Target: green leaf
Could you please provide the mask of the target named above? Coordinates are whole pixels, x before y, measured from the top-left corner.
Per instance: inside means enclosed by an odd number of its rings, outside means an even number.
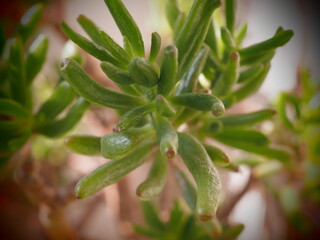
[[[125,157],[120,160],[112,160],[102,165],[96,169],[92,172],[82,178],[77,184],[75,188],[75,192],[78,199],[83,199],[88,197],[108,186],[118,181],[122,178],[127,174],[135,169],[141,165],[146,160],[150,153],[151,148],[153,144],[150,142],[146,142],[138,147],[133,151]]]
[[[103,136],[100,143],[101,145],[101,153],[103,157],[110,159],[117,160],[122,158],[137,146],[141,139],[145,139],[150,133],[150,129],[145,127],[143,128],[133,128],[126,131],[121,132],[109,133]]]
[[[153,32],[151,36],[151,44],[149,57],[148,59],[150,63],[153,63],[156,59],[158,55],[161,45],[161,37],[157,32]]]
[[[193,239],[202,240],[211,240],[212,238],[212,236],[208,235],[202,227],[200,227],[196,220],[197,220],[194,215],[190,215],[192,216],[188,216],[183,227],[183,231],[181,233],[181,239],[188,240],[195,240]]]
[[[279,116],[281,120],[285,127],[294,131],[298,131],[298,126],[297,122],[299,119],[300,112],[300,108],[301,100],[292,95],[288,93],[281,93],[277,101],[277,108],[279,112]],[[295,122],[292,118],[290,119],[287,111],[287,107],[291,105],[293,108],[293,112],[290,114],[294,116]]]
[[[165,229],[165,225],[164,224],[160,219],[158,213],[158,211],[154,205],[150,202],[146,201],[142,201],[142,207],[145,220],[148,225],[154,229],[159,231],[163,231]]]
[[[225,142],[230,142],[228,141],[236,142],[240,142],[252,145],[253,146],[266,146],[270,143],[269,139],[265,135],[258,131],[249,129],[244,129],[238,128],[240,129],[233,128],[235,129],[229,128],[225,128],[220,132],[218,133],[213,135],[214,138],[220,141]]]
[[[65,117],[59,120],[48,121],[48,122],[42,125],[37,129],[36,130],[41,134],[48,137],[52,138],[59,137],[65,134],[69,131],[78,123],[85,112],[88,108],[90,104],[86,100],[81,97],[78,98],[78,99],[71,107],[68,111]]]
[[[132,47],[135,56],[140,57],[144,57],[144,46],[142,37],[139,29],[132,17],[128,11],[125,7],[121,0],[105,0],[105,2],[116,23],[122,34],[122,35],[127,37]]]
[[[30,84],[35,77],[40,71],[46,59],[46,56],[48,48],[48,39],[43,35],[39,35],[36,40],[32,43],[28,50],[27,56],[26,59],[26,84]]]
[[[219,121],[223,126],[224,127],[228,128],[233,127],[242,127],[251,126],[255,124],[263,121],[272,117],[276,114],[276,111],[272,109],[266,109],[258,111],[244,114],[237,114],[220,117],[211,121],[209,121],[209,129],[214,128],[215,128],[216,122],[217,121]]]
[[[176,155],[178,147],[178,138],[177,133],[176,131],[168,120],[164,117],[160,115],[156,115],[155,118],[156,137],[160,147],[160,151],[162,155],[167,157],[168,158],[172,158]]]
[[[180,187],[181,188],[184,199],[192,211],[195,212],[196,208],[197,195],[197,191],[196,189],[191,183],[185,174],[181,171],[177,171],[175,176]]]
[[[100,65],[100,66],[103,71],[111,80],[117,84],[123,85],[121,84],[128,85],[134,83],[129,74],[129,73],[124,71],[110,63],[106,62],[102,62]]]
[[[167,225],[168,232],[180,232],[184,221],[184,213],[182,210],[178,201],[174,201],[174,205],[170,213],[170,217],[168,222]]]
[[[249,55],[241,55],[240,64],[241,66],[248,65],[266,64],[270,62],[275,54],[275,50],[273,48],[272,50],[260,52],[255,53],[257,54]]]
[[[100,31],[101,31],[95,24],[95,23],[85,16],[81,14],[81,15],[78,16],[77,20],[79,24],[80,24],[82,28],[89,36],[95,43],[101,46],[103,46],[102,39],[101,41]]]
[[[23,57],[23,45],[20,37],[16,37],[12,39],[10,47],[9,60],[9,75],[11,90],[11,94],[13,99],[18,102],[22,105],[26,107],[28,104],[27,97],[26,76],[25,67],[25,63]]]
[[[188,53],[185,58],[183,62],[179,63],[179,67],[177,80],[181,79],[182,76],[183,78],[183,74],[189,70],[191,65],[196,57],[199,51],[200,47],[191,48],[190,46]],[[203,37],[207,32],[207,28],[205,27],[200,30],[202,30],[198,37],[194,41],[194,46],[202,46],[203,44]]]
[[[20,24],[17,29],[17,33],[20,35],[24,43],[25,42],[28,38],[34,31],[36,27],[39,22],[42,15],[44,9],[42,4],[35,4],[27,10],[24,14],[21,19]]]
[[[174,87],[176,81],[176,77],[178,68],[178,55],[177,48],[173,45],[168,45],[164,50],[163,58],[162,63],[160,75],[160,77],[157,90],[158,94],[165,96],[169,95],[172,90]]]
[[[215,84],[213,88],[213,92],[218,96],[223,96],[227,94],[232,88],[235,83],[237,82],[239,74],[239,70],[240,66],[239,61],[240,63],[240,58],[239,54],[235,51],[234,51],[230,53],[229,59],[225,70],[222,74],[218,80]]]
[[[294,34],[292,30],[283,30],[279,32],[278,32],[272,37],[267,40],[264,41],[250,46],[239,50],[239,54],[242,56],[247,55],[256,55],[256,54],[270,50],[284,45],[291,39]]]
[[[155,86],[158,82],[158,75],[156,71],[152,65],[144,58],[133,58],[130,62],[128,67],[129,69],[129,74],[132,80],[136,83],[142,86],[147,87],[151,87]]]
[[[149,172],[148,176],[138,187],[136,191],[137,196],[142,200],[151,200],[158,196],[161,192],[165,184],[166,179],[167,167],[167,163],[165,158],[158,152],[154,160],[151,168]]]
[[[130,128],[136,126],[144,117],[155,109],[155,104],[153,103],[152,103],[136,108],[134,108],[128,111],[123,115],[121,117],[119,121],[113,129],[113,132],[116,132],[125,131]]]
[[[109,62],[119,67],[120,67],[124,64],[120,62],[110,53],[110,52],[98,45],[93,42],[90,41],[86,38],[73,31],[65,22],[62,22],[61,25],[62,29],[67,36],[76,44],[81,48],[99,60]]]
[[[235,0],[226,0],[225,3],[225,9],[226,23],[227,29],[231,32],[229,33],[233,34],[236,20],[236,9],[237,1]]]
[[[103,46],[124,65],[126,65],[129,63],[130,59],[129,55],[131,56],[132,55],[127,53],[127,51],[120,46],[106,33],[102,31],[101,30],[100,34],[102,46]]]
[[[123,43],[124,49],[127,54],[130,58],[133,58],[134,56],[134,54],[132,46],[127,36],[123,36]]]
[[[107,107],[118,109],[127,109],[145,104],[143,100],[137,97],[121,93],[107,89],[102,86],[91,79],[82,68],[78,63],[71,59],[64,59],[61,63],[60,67],[60,71],[64,79],[69,82],[69,83],[77,93],[90,102]]]
[[[314,83],[312,82],[312,78],[309,70],[303,67],[299,69],[298,74],[300,80],[301,78],[302,90],[302,98],[306,100],[306,101],[310,101],[316,94],[316,90],[314,87]]]
[[[188,93],[179,95],[171,97],[171,101],[175,104],[182,105],[187,107],[201,111],[211,111],[214,116],[219,116],[223,114],[224,112],[224,106],[221,100],[215,96],[210,94],[200,93]]]
[[[130,58],[129,57],[123,48],[118,45],[108,34],[103,31],[102,31],[89,19],[83,15],[80,15],[77,19],[79,23],[92,40],[97,44],[103,47],[104,48],[114,56],[118,61],[124,65],[129,63]]]
[[[239,225],[230,226],[226,229],[223,231],[222,235],[218,236],[217,236],[213,239],[218,240],[234,240],[238,238],[238,237],[244,229],[244,225],[242,224],[237,224]]]
[[[175,23],[173,30],[173,38],[175,41],[179,33],[182,28],[185,21],[186,16],[184,12],[181,12],[178,16],[178,17]]]
[[[270,68],[270,64],[266,65],[265,64],[263,71],[260,72],[258,76],[257,76],[253,79],[251,81],[247,82],[241,87],[233,92],[228,96],[229,99],[233,99],[233,103],[239,102],[240,101],[251,95],[257,91],[259,91],[258,90],[264,81],[268,73]]]
[[[247,23],[245,23],[241,25],[238,29],[235,35],[235,41],[237,46],[238,46],[242,44],[243,40],[246,36],[247,32],[247,25],[248,27]]]
[[[218,119],[209,117],[205,119],[204,124],[202,129],[204,134],[205,133],[210,132],[210,134],[214,134],[218,133],[222,131],[224,126],[223,127],[223,123]]]
[[[208,154],[214,165],[218,166],[219,167],[224,167],[230,164],[230,160],[228,156],[228,155],[219,148],[212,145],[204,144],[203,144]]]
[[[23,131],[26,127],[24,122],[20,120],[0,120],[0,139],[11,139],[20,136],[23,132]]]
[[[140,91],[136,89],[138,88],[136,86],[131,84],[132,85],[116,84],[124,93],[128,93],[128,94],[136,96],[140,96],[142,95]]]
[[[155,93],[155,89],[153,88],[147,88],[137,84],[134,84],[134,85],[138,91],[139,91],[142,96],[143,96],[150,102],[154,101],[155,97],[156,97]]]
[[[233,39],[232,35],[228,28],[222,27],[221,28],[221,38],[227,50],[233,50],[235,47],[235,43]]]
[[[241,139],[235,140],[231,139],[231,137],[227,139],[228,138],[220,138],[219,136],[215,136],[215,139],[223,143],[223,144],[249,152],[253,153],[272,159],[276,159],[280,161],[285,163],[289,162],[290,158],[291,158],[290,154],[286,151],[281,149],[272,148],[265,146],[261,146],[243,141],[239,140]]]
[[[190,122],[191,121],[195,118],[201,114],[202,113],[198,111],[190,108],[184,108],[186,109],[182,109],[181,112],[174,121],[174,125],[175,127],[179,127],[182,124],[186,122]]]
[[[74,135],[67,137],[64,141],[64,143],[67,148],[73,152],[84,155],[93,156],[99,156],[101,155],[100,150],[100,137],[89,136],[85,135]]]
[[[175,44],[177,47],[179,55],[179,64],[178,79],[182,76],[189,67],[193,61],[202,45],[203,42],[207,34],[208,29],[211,22],[212,15],[215,9],[221,5],[221,0],[196,0],[193,5],[176,39]]]
[[[8,142],[8,147],[10,151],[14,152],[20,149],[27,141],[30,137],[32,133],[32,131],[31,127],[27,127],[25,128],[24,128],[23,132],[19,137],[12,139]]]
[[[215,57],[218,57],[219,53],[218,52],[218,41],[216,35],[214,23],[213,24],[212,20],[209,26],[207,34],[205,40],[205,44],[210,48],[212,52]]]
[[[175,116],[176,112],[175,108],[166,100],[166,98],[160,95],[159,94],[156,98],[156,109],[159,114],[165,117],[169,118],[173,118]]]
[[[209,51],[208,47],[204,47],[197,55],[189,69],[185,73],[182,77],[182,78],[177,88],[175,95],[187,93],[194,91],[195,88],[198,82],[198,81],[199,76],[203,70],[204,67],[209,53]]]
[[[45,122],[50,121],[53,119],[60,113],[71,103],[75,96],[75,94],[71,87],[67,82],[63,81],[58,85],[58,86],[50,97],[44,102],[35,116],[39,119],[40,122]]]
[[[165,10],[167,19],[169,24],[172,30],[174,27],[178,18],[180,13],[181,13],[179,9],[177,0],[166,0],[165,5]]]
[[[0,99],[0,114],[3,115],[23,120],[30,120],[30,114],[18,103],[14,101],[7,99]]]
[[[203,221],[209,221],[215,217],[216,211],[219,201],[221,188],[221,184],[219,175],[206,151],[199,141],[191,135],[184,133],[178,133],[179,141],[179,146],[178,151],[184,162],[193,176],[196,182],[197,186],[197,194],[196,213],[199,219]]]
[[[224,66],[220,64],[220,60],[217,60],[217,59],[213,54],[211,51],[208,56],[203,70],[203,74],[206,78],[207,79],[211,79],[211,84],[209,84],[205,87],[209,87],[213,85],[219,77],[224,68]]]
[[[241,72],[240,73],[239,77],[237,82],[240,83],[250,82],[252,80],[257,77],[259,73],[263,70],[263,65],[259,64],[255,65],[253,65],[253,66],[246,69]]]

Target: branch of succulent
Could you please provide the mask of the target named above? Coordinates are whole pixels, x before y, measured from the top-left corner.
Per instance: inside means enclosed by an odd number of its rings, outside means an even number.
[[[43,12],[43,6],[40,4],[36,4],[29,9],[23,16],[20,24],[16,28],[15,34],[7,39],[1,33],[0,48],[1,59],[0,64],[0,131],[1,135],[0,144],[0,165],[4,165],[30,138],[33,135],[38,134],[53,138],[61,136],[65,134],[79,122],[86,109],[88,109],[89,103],[80,96],[74,103],[75,94],[70,85],[61,78],[50,97],[40,105],[40,109],[35,109],[32,99],[35,94],[32,87],[33,82],[41,70],[45,62],[49,42],[48,38],[41,34],[29,45],[28,41],[38,24]],[[68,56],[81,60],[81,58],[75,56],[80,54],[74,51],[63,55]],[[59,115],[63,110],[68,112],[62,119]]]
[[[225,9],[226,27],[221,27],[221,40],[216,34],[216,23],[213,18],[213,14],[221,5],[221,0],[195,0],[187,16],[182,19],[183,14],[176,0],[166,0],[167,15],[175,40],[160,52],[161,39],[158,33],[153,33],[151,37],[151,51],[148,59],[145,55],[144,45],[139,28],[121,0],[104,0],[123,36],[124,47],[114,42],[108,34],[102,31],[88,18],[80,16],[78,21],[90,39],[75,33],[64,21],[61,26],[66,35],[77,45],[102,62],[101,67],[104,72],[123,92],[119,92],[107,89],[92,80],[77,62],[72,59],[61,60],[60,71],[62,76],[81,97],[91,103],[119,110],[120,120],[113,129],[113,133],[109,133],[101,137],[71,136],[66,139],[65,144],[71,150],[80,154],[93,155],[99,154],[111,160],[81,179],[76,186],[76,195],[80,198],[85,198],[115,182],[140,165],[152,155],[154,163],[147,178],[137,189],[137,195],[143,200],[149,200],[156,197],[164,186],[167,161],[179,155],[193,176],[197,186],[197,197],[195,211],[200,220],[209,221],[215,218],[217,208],[220,200],[221,182],[216,166],[227,168],[230,161],[226,153],[216,146],[208,145],[206,139],[211,138],[226,145],[269,158],[278,160],[284,164],[290,163],[290,156],[288,152],[270,146],[268,137],[256,130],[251,129],[253,125],[270,118],[276,113],[273,109],[267,109],[250,113],[223,116],[226,109],[243,100],[257,91],[263,82],[270,68],[270,62],[277,48],[287,43],[293,35],[292,31],[279,28],[273,36],[265,41],[244,48],[240,45],[246,33],[246,27],[235,28],[236,5],[234,0],[227,0]],[[209,84],[205,88],[199,80],[204,77]],[[181,125],[186,126],[184,132],[178,131]],[[196,124],[201,127],[192,128]]]

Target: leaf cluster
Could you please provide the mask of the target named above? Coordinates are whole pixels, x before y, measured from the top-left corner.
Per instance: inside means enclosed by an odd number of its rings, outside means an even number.
[[[40,109],[36,110],[32,101],[35,93],[32,86],[34,80],[41,70],[45,62],[49,42],[47,37],[40,35],[30,43],[30,38],[35,30],[39,22],[43,12],[43,7],[40,3],[31,7],[23,16],[20,23],[16,28],[14,35],[7,39],[1,33],[1,41],[0,52],[1,56],[0,67],[0,154],[1,164],[3,164],[16,152],[24,145],[33,134],[40,134],[52,138],[60,136],[64,134],[72,128],[80,119],[82,115],[90,104],[81,97],[77,97],[69,84],[61,79],[58,85],[54,90],[52,95],[46,101],[41,104]],[[57,116],[70,105],[72,105],[67,111],[66,115],[61,119]],[[76,102],[72,103],[75,98],[77,98]]]
[[[119,112],[120,119],[114,127],[112,132],[100,137],[72,136],[66,139],[66,146],[71,150],[80,154],[93,155],[97,154],[112,160],[101,166],[80,180],[76,187],[76,193],[79,198],[85,198],[115,182],[139,166],[151,155],[154,159],[152,167],[147,178],[137,189],[137,195],[143,200],[150,200],[160,194],[165,182],[168,160],[179,154],[197,183],[197,195],[195,211],[200,220],[209,221],[214,218],[220,197],[221,183],[216,167],[234,168],[227,154],[218,147],[208,143],[207,139],[213,139],[223,144],[285,163],[289,162],[291,156],[285,151],[271,146],[267,136],[251,127],[275,115],[274,109],[265,109],[255,112],[224,116],[225,110],[256,92],[263,82],[270,68],[270,62],[277,48],[287,43],[293,35],[292,31],[279,28],[272,37],[262,42],[246,47],[240,46],[246,34],[246,23],[237,29],[235,24],[236,12],[236,1],[226,0],[225,13],[226,26],[217,29],[218,24],[213,20],[213,14],[221,5],[221,0],[195,0],[187,15],[180,10],[178,2],[174,0],[166,0],[166,14],[173,33],[173,43],[166,46],[161,50],[161,36],[154,32],[151,37],[151,51],[147,58],[139,28],[121,0],[105,0],[106,5],[114,19],[123,37],[123,46],[118,45],[106,32],[101,30],[89,19],[81,14],[77,20],[90,38],[79,35],[63,21],[62,29],[71,40],[90,54],[100,60],[103,72],[120,88],[122,92],[107,89],[97,83],[84,71],[80,65],[71,59],[62,60],[60,70],[63,77],[79,95],[92,103],[115,109]],[[216,34],[219,30],[221,37]]]
[[[310,202],[315,205],[320,204],[320,196],[318,191],[320,184],[320,150],[320,136],[319,138],[320,127],[319,100],[319,79],[313,78],[308,70],[304,68],[300,68],[298,72],[297,85],[295,91],[281,93],[276,102],[276,107],[279,113],[275,123],[275,127],[277,131],[281,131],[285,139],[278,137],[278,141],[281,141],[283,145],[286,145],[294,151],[295,155],[293,166],[288,166],[284,169],[291,178],[280,188],[272,189],[274,194],[279,201],[289,222],[301,235],[306,236],[313,233],[314,229],[312,216],[306,214],[305,202]],[[297,185],[301,186],[298,189]]]
[[[166,222],[162,221],[155,206],[150,202],[142,202],[143,211],[145,220],[147,225],[145,226],[134,226],[135,231],[142,235],[158,240],[191,240],[195,239],[204,240],[216,239],[221,240],[229,240],[236,239],[240,234],[245,227],[241,224],[229,226],[221,226],[216,223],[210,222],[205,223],[200,221],[193,215],[185,212],[181,207],[178,202],[175,202],[174,206],[171,210],[169,220]]]

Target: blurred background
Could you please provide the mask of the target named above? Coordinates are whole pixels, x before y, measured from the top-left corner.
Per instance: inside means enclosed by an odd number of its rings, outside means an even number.
[[[134,232],[132,224],[144,224],[140,203],[135,194],[135,188],[145,177],[150,164],[148,163],[133,172],[116,184],[85,200],[74,200],[73,188],[78,179],[108,160],[98,157],[85,157],[68,152],[63,146],[63,139],[49,140],[44,137],[38,137],[32,140],[32,147],[24,148],[10,163],[7,172],[12,173],[14,179],[7,177],[4,173],[0,177],[0,239],[81,239],[96,240],[145,239]],[[307,68],[315,79],[320,79],[319,21],[319,1],[287,0],[280,1],[274,0],[238,0],[237,22],[248,22],[248,35],[243,45],[247,46],[271,37],[279,26],[293,30],[295,34],[292,40],[283,47],[279,48],[272,62],[272,67],[259,93],[247,100],[240,107],[248,112],[258,110],[273,103],[281,91],[290,91],[297,86],[297,70],[302,66]],[[81,13],[90,18],[103,30],[121,44],[122,38],[103,0],[46,0],[42,1],[2,0],[0,10],[0,21],[7,35],[11,34],[26,9],[36,2],[44,2],[45,12],[35,35],[42,33],[49,37],[49,52],[45,68],[37,78],[35,86],[37,92],[35,102],[46,99],[51,93],[50,87],[55,86],[59,78],[58,67],[61,57],[61,50],[67,40],[59,25],[63,19],[74,29],[83,35],[85,34],[75,20]],[[244,223],[246,227],[239,239],[244,240],[267,239],[285,239],[287,232],[283,222],[277,220],[277,213],[266,212],[266,199],[264,191],[261,186],[253,184],[248,191],[244,191],[228,217],[230,221]],[[159,0],[123,0],[142,32],[146,48],[149,49],[151,32],[157,31],[163,37],[162,47],[171,42],[170,31],[163,12],[163,2]],[[89,134],[99,136],[109,132],[117,121],[117,116],[113,110],[92,106],[80,123],[71,133]],[[249,170],[243,166],[237,173],[221,172],[224,191],[235,195],[244,189],[248,190]],[[160,207],[160,214],[163,219],[167,219],[174,198],[180,198],[175,188],[175,181],[171,175],[164,191],[157,201]],[[96,81],[111,88],[116,88],[101,71],[97,60],[82,51],[86,60],[85,69]],[[275,217],[276,232],[268,233],[264,220],[271,214]],[[14,167],[24,156],[28,156],[18,169]],[[181,1],[188,9],[189,1]],[[235,151],[231,153],[236,157],[239,152]]]

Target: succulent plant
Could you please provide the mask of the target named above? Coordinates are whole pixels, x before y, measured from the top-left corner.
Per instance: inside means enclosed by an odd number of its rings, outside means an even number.
[[[90,38],[83,37],[70,28],[64,21],[61,26],[64,32],[73,42],[93,56],[101,61],[101,69],[123,92],[107,89],[93,80],[75,60],[63,59],[60,65],[61,75],[79,95],[91,103],[118,110],[121,119],[114,127],[112,133],[96,137],[76,135],[68,137],[65,142],[69,149],[80,154],[93,155],[101,154],[105,158],[112,159],[81,179],[76,186],[77,198],[85,198],[114,183],[131,171],[143,164],[150,156],[154,157],[153,165],[147,178],[137,189],[137,195],[143,200],[149,200],[156,197],[164,186],[168,162],[178,154],[191,173],[197,185],[197,192],[195,212],[200,220],[208,221],[215,217],[220,198],[221,182],[216,166],[227,167],[230,162],[229,156],[216,146],[208,143],[207,139],[214,139],[226,145],[286,163],[290,160],[289,152],[269,146],[269,138],[262,133],[250,127],[272,117],[276,112],[270,108],[255,112],[224,116],[225,110],[256,92],[263,82],[270,68],[270,62],[277,48],[287,43],[293,35],[292,30],[284,30],[280,27],[272,37],[262,42],[246,47],[241,47],[242,41],[246,34],[246,24],[236,29],[235,25],[236,5],[234,0],[225,0],[226,27],[218,28],[212,17],[215,10],[221,6],[221,0],[195,0],[189,12],[186,16],[180,10],[176,0],[166,0],[166,6],[168,21],[173,31],[174,41],[161,50],[161,38],[158,33],[152,33],[150,55],[146,57],[144,45],[139,28],[121,0],[104,0],[123,37],[123,48],[119,45],[106,33],[98,28],[93,22],[83,15],[79,16],[78,21]],[[216,35],[219,30],[221,34],[221,38]],[[158,55],[163,55],[160,62]]]
[[[0,130],[1,134],[0,143],[0,165],[5,164],[9,158],[23,146],[33,134],[40,134],[52,138],[63,135],[78,123],[82,115],[88,107],[89,103],[81,97],[77,97],[69,84],[61,79],[50,97],[37,110],[32,102],[34,92],[32,88],[33,81],[41,70],[45,62],[49,42],[48,38],[41,34],[29,45],[29,39],[37,26],[43,12],[43,7],[40,3],[31,7],[23,16],[20,24],[17,28],[13,36],[7,39],[3,34],[1,41],[2,45],[0,47],[1,51],[0,74],[1,78],[0,89]],[[71,104],[73,105],[67,110],[67,114],[61,119],[58,115],[63,111]],[[76,102],[72,103],[75,98],[77,98]]]

